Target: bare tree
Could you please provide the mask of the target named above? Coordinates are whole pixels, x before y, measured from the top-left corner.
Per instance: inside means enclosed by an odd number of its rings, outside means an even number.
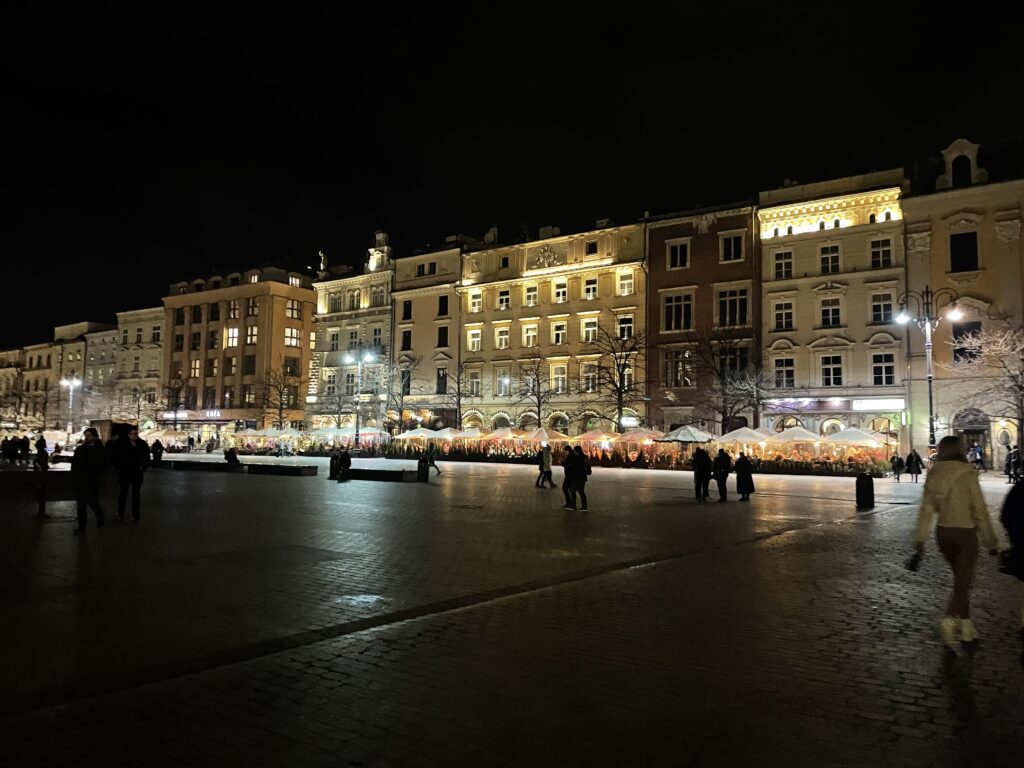
[[[473,379],[470,375],[470,370],[465,363],[457,363],[454,369],[448,369],[444,385],[444,391],[436,393],[442,409],[455,412],[455,428],[461,428],[463,407],[466,398],[480,396],[479,379]]]
[[[745,412],[757,413],[767,395],[767,381],[761,371],[750,358],[750,343],[748,339],[725,337],[706,332],[698,335],[692,347],[698,396],[697,401],[703,412],[703,418],[716,424],[722,433],[733,429],[739,418]]]
[[[178,425],[178,413],[184,403],[183,393],[186,387],[186,381],[181,378],[171,378],[162,388],[162,396],[157,405],[164,408],[168,412],[172,413],[172,421],[175,431],[177,431]]]
[[[0,395],[0,417],[14,424],[16,429],[20,428],[22,421],[22,413],[24,392],[21,374],[17,372],[10,380],[6,389]]]
[[[384,368],[382,372],[382,391],[388,396],[384,402],[384,416],[391,420],[389,414],[396,414],[393,420],[400,429],[404,428],[404,413],[406,409],[406,399],[411,395],[419,393],[413,391],[413,383],[415,379],[415,372],[422,360],[419,356],[403,356]]]
[[[591,362],[585,363],[579,387],[582,396],[591,398],[590,403],[597,406],[596,411],[613,414],[602,417],[614,424],[616,431],[620,433],[624,431],[622,420],[625,411],[639,405],[645,398],[645,381],[643,374],[647,350],[647,340],[645,335],[618,325],[611,330],[602,323],[598,328],[596,340],[590,343],[590,348],[597,357]]]
[[[977,382],[971,393],[964,397],[964,405],[977,408],[991,417],[1000,417],[1016,425],[1018,447],[1024,448],[1024,436],[1021,431],[1024,426],[1024,330],[1007,322],[1003,327],[987,328],[962,336],[950,343],[953,347],[952,362],[941,366],[957,375],[958,379]]]
[[[517,405],[527,409],[535,414],[539,426],[543,426],[545,413],[550,410],[549,403],[563,397],[571,390],[568,380],[564,383],[552,381],[549,362],[542,358],[536,358],[516,362]]]
[[[290,420],[288,412],[296,409],[299,403],[299,393],[305,383],[300,375],[282,371],[268,371],[260,384],[262,395],[262,406],[266,416],[271,420],[273,428],[284,429]]]

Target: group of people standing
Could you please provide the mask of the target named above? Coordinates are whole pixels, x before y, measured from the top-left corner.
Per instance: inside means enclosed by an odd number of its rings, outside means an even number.
[[[16,465],[21,464],[27,466],[30,462],[31,439],[27,436],[9,438],[5,437],[0,444],[0,455],[5,460],[12,465]]]
[[[730,455],[721,447],[713,461],[708,451],[699,447],[694,450],[692,461],[696,498],[698,502],[710,501],[709,490],[711,478],[715,480],[719,494],[718,502],[726,502],[728,498],[727,478],[735,471],[736,477],[736,488],[741,501],[749,501],[751,494],[755,492],[753,477],[753,464],[745,454],[740,452],[734,465]]]
[[[588,502],[585,490],[588,477],[592,474],[591,465],[580,446],[566,447],[562,458],[563,476],[562,488],[565,501],[564,509],[588,512]],[[556,486],[553,478],[553,456],[550,446],[544,445],[537,453],[538,475],[534,486],[540,488],[549,487],[553,490]]]
[[[99,496],[103,477],[110,466],[114,467],[119,481],[118,518],[124,520],[128,505],[129,494],[131,499],[131,513],[133,522],[139,522],[141,515],[141,488],[145,471],[150,466],[151,450],[146,441],[140,438],[137,427],[131,426],[125,435],[117,435],[103,445],[96,428],[87,428],[83,435],[83,443],[76,448],[70,464],[77,505],[77,526],[73,532],[80,533],[86,529],[88,508],[92,509],[96,519],[97,527],[102,527],[105,521],[105,515],[99,500]]]
[[[923,460],[916,450],[912,449],[905,459],[898,454],[893,454],[890,461],[890,465],[892,469],[893,477],[895,482],[900,482],[900,476],[905,472],[911,475],[913,482],[917,483],[918,479],[924,468],[924,464]]]

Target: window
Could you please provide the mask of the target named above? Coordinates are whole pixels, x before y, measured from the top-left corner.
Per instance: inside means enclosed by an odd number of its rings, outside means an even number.
[[[623,390],[632,390],[634,383],[634,371],[632,365],[627,366],[629,367],[624,367],[621,372],[622,378],[620,383]]]
[[[821,366],[822,386],[827,387],[838,386],[842,386],[842,357],[839,355],[826,355],[821,357]]]
[[[412,320],[412,312],[413,302],[410,300],[403,300],[402,305],[402,313],[401,320],[406,321]]]
[[[210,330],[207,335],[207,349],[215,350],[219,348],[220,338],[220,330]]]
[[[258,274],[253,274],[249,276],[248,281],[250,284],[254,284],[258,283],[259,279],[259,278]]]
[[[693,326],[693,298],[691,294],[665,294],[663,298],[663,330],[668,331],[676,331],[691,330]]]
[[[597,341],[598,333],[598,322],[597,318],[586,318],[581,321],[583,342],[593,342]]]
[[[383,287],[374,287],[370,289],[370,306],[375,307],[379,307],[385,305],[385,291]]]
[[[197,388],[193,386],[188,386],[185,391],[185,403],[187,408],[195,408],[197,404]]]
[[[253,345],[257,343],[258,337],[258,326],[252,325],[247,326],[246,345]]]
[[[407,396],[411,394],[411,388],[412,372],[407,369],[400,370],[400,379],[401,395]]]
[[[480,396],[481,392],[481,370],[470,370],[467,377],[468,395],[471,396]]]
[[[537,306],[538,302],[538,286],[527,286],[525,290],[525,305],[529,307]]]
[[[210,358],[206,360],[206,367],[205,376],[210,377],[215,377],[218,375],[219,361],[215,358]]]
[[[231,300],[229,303],[228,319],[238,319],[240,315],[240,309],[238,300]]]
[[[438,311],[437,313],[439,317],[444,317],[448,315],[448,295],[442,295],[438,297]]]
[[[233,407],[234,403],[234,385],[228,385],[223,388],[222,403],[221,407],[225,409],[229,409]]]
[[[141,327],[136,327],[135,342],[137,344],[141,344],[143,339],[143,333]]]
[[[839,245],[829,245],[827,246],[822,246],[820,250],[820,258],[821,274],[833,274],[839,272]]]
[[[618,278],[619,296],[625,296],[632,295],[634,292],[634,275],[632,271],[627,273],[620,273]]]
[[[562,345],[567,343],[567,323],[564,321],[559,321],[551,323],[551,329],[552,343],[555,345]]]
[[[873,384],[876,386],[882,386],[893,385],[895,382],[895,353],[873,353],[872,358]]]
[[[774,361],[774,380],[776,388],[795,388],[795,360],[791,358],[781,358]]]
[[[151,333],[151,343],[159,343],[161,340],[161,334],[162,330],[160,326],[153,326]]]
[[[554,299],[555,303],[565,303],[568,299],[567,282],[563,280],[554,282]]]
[[[201,349],[202,341],[202,336],[201,332],[193,332],[190,336],[190,351],[197,351]]]
[[[238,347],[239,343],[239,328],[229,328],[227,331],[227,340],[226,347]]]
[[[510,345],[510,329],[507,327],[500,327],[495,330],[495,345],[497,349],[508,349]]]
[[[224,358],[225,366],[225,375],[233,376],[233,375],[237,374],[238,366],[238,356],[229,356]]]
[[[300,347],[300,329],[294,328],[284,328],[284,345],[287,347]]]
[[[597,391],[598,385],[598,366],[594,363],[583,363],[581,366],[581,373],[580,388],[583,393],[593,393]]]
[[[727,371],[735,373],[747,370],[748,352],[745,347],[733,347],[719,351],[719,357],[720,367],[723,372]]]
[[[294,276],[290,276],[288,280],[290,286],[296,287],[300,287],[300,279]]]
[[[841,325],[841,315],[840,317],[841,301],[839,298],[827,298],[821,300],[821,327],[837,327]]]
[[[138,373],[140,372],[140,357],[136,355],[133,359],[133,372]],[[214,373],[210,375],[217,375]],[[90,371],[90,375],[93,373]]]
[[[447,394],[448,373],[446,367],[439,367],[436,372],[436,394]]]
[[[201,362],[197,359],[192,359],[190,362],[190,378],[198,378],[200,375]]]
[[[211,387],[205,387],[203,391],[203,399],[202,408],[216,408],[216,387],[209,386]]]
[[[793,277],[793,255],[791,251],[782,251],[774,254],[774,275],[775,279],[787,279]]]
[[[664,359],[665,379],[665,387],[691,387],[695,385],[695,368],[692,350],[666,350]]]
[[[522,335],[523,347],[536,347],[538,343],[538,327],[535,323],[528,325],[524,325],[522,329]]]
[[[244,355],[242,358],[242,375],[255,375],[256,371],[256,355]]]
[[[585,249],[585,255],[596,255],[598,252],[598,242],[595,240],[591,240],[586,242]]]
[[[208,307],[208,319],[211,321],[220,321],[220,305],[217,303],[211,303]]]
[[[584,284],[584,298],[588,300],[595,300],[598,296],[598,278],[586,278]]]
[[[467,347],[468,351],[477,352],[481,351],[481,345],[482,331],[475,329],[467,331]]]
[[[121,342],[124,346],[128,344],[129,333],[127,328],[122,329],[122,338]]]
[[[634,324],[634,317],[631,315],[626,315],[618,317],[618,332],[619,338],[624,340],[633,338]]]
[[[313,351],[317,349],[317,334],[316,330],[311,330],[309,333],[309,350]]]
[[[429,262],[427,271],[430,276],[436,274],[436,262]]]
[[[247,316],[252,317],[258,316],[259,310],[259,306],[257,297],[252,297],[247,300]]]
[[[470,312],[475,313],[482,311],[482,292],[476,291],[469,294],[470,307]]]
[[[338,329],[329,329],[328,333],[329,347],[329,351],[339,351],[339,338],[340,334]]]
[[[175,325],[183,325],[185,321],[185,315],[184,308],[176,308],[174,318]]]
[[[255,398],[255,389],[253,384],[244,384],[242,387],[242,401],[244,406],[254,406],[256,401]]]
[[[343,307],[343,303],[341,294],[334,293],[336,294],[330,294],[328,300],[328,311],[332,313],[342,311]]]
[[[286,310],[285,317],[288,319],[301,319],[302,316],[301,305],[298,300],[291,299],[286,301]]]
[[[872,265],[873,269],[892,267],[892,252],[890,239],[878,239],[870,241],[870,245]]]
[[[568,384],[567,369],[567,365],[563,364],[551,366],[551,372],[552,388],[555,393],[563,393],[567,392]]]
[[[950,272],[974,271],[979,269],[977,232],[954,233],[950,235]]]
[[[730,235],[720,238],[720,260],[724,262],[735,261],[743,260],[743,235]]]
[[[411,345],[412,337],[412,330],[403,330],[401,337],[401,351],[410,351],[412,347]]]
[[[893,319],[893,302],[892,293],[872,294],[872,310],[871,323],[892,323]]]
[[[498,396],[511,396],[511,386],[510,369],[506,367],[500,367],[495,369],[495,391]]]
[[[779,331],[790,330],[794,329],[793,318],[794,320],[793,304],[792,300],[783,302],[776,302],[774,309],[774,330]]]
[[[374,327],[372,330],[371,343],[373,347],[381,348],[383,343],[382,334],[382,327]]]
[[[510,306],[510,291],[507,289],[503,289],[498,291],[498,310],[507,310]]]
[[[500,259],[500,268],[505,269],[509,267],[509,256],[502,256]]]
[[[191,323],[202,323],[202,307],[198,305],[192,307],[191,312]]]
[[[979,321],[969,321],[967,322],[952,323],[953,349],[953,357],[955,362],[970,361],[976,358],[976,351],[963,345],[964,338],[981,332],[983,324]]]
[[[686,241],[671,241],[666,244],[666,265],[667,269],[680,269],[689,267],[689,247],[690,243],[687,239]]]
[[[449,330],[447,326],[442,326],[437,328],[437,347],[448,347],[448,334]]]
[[[718,296],[719,311],[718,316],[718,325],[722,327],[745,326],[748,321],[748,294],[747,289],[732,289],[719,291]]]
[[[359,344],[359,329],[349,329],[348,334],[348,343],[347,347],[348,351],[352,351],[358,348]]]
[[[285,376],[298,376],[300,372],[300,357],[291,357],[287,356],[283,358],[282,372]]]
[[[417,264],[416,269],[416,277],[424,276],[426,272],[425,271],[425,264]]]
[[[352,372],[347,372],[345,375],[345,394],[350,397],[354,395],[356,390],[356,373]]]

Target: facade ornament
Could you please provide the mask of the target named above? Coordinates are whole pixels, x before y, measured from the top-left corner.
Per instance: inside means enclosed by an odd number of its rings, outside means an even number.
[[[696,217],[695,222],[696,229],[699,234],[707,234],[710,228],[716,222],[716,217],[712,214],[703,214]]]
[[[1019,241],[1021,229],[1021,222],[1018,218],[1013,220],[999,221],[995,222],[995,233],[1000,242],[1009,243]]]
[[[909,253],[916,253],[920,255],[926,253],[930,250],[931,240],[931,232],[920,232],[918,233],[908,233],[906,237],[906,248]]]
[[[553,267],[561,265],[565,263],[565,255],[559,253],[549,245],[545,245],[538,250],[533,256],[530,267],[534,269]]]

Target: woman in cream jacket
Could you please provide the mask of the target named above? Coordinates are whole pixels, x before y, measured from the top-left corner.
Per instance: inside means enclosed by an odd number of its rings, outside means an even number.
[[[976,469],[967,462],[965,446],[960,436],[947,436],[939,442],[937,459],[927,474],[914,537],[918,552],[922,552],[932,526],[937,518],[936,538],[938,546],[953,571],[954,585],[946,616],[940,621],[940,632],[946,645],[955,649],[958,641],[971,642],[979,639],[969,613],[969,594],[979,550],[978,537],[991,554],[996,554],[998,543],[981,491]]]

